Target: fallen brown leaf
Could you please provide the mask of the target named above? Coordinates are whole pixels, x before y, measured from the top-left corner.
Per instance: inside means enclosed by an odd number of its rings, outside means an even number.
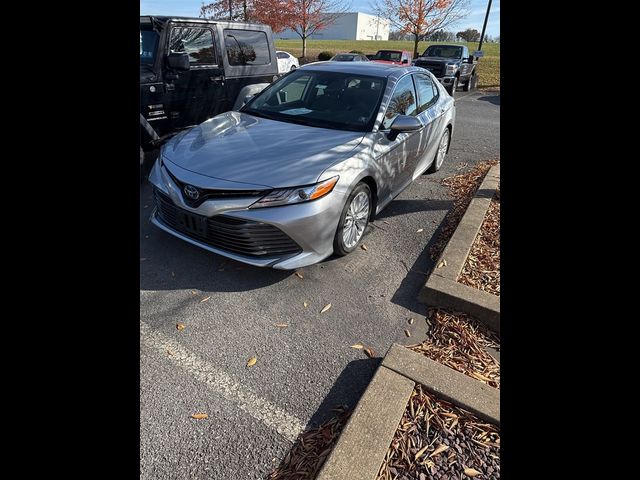
[[[447,263],[445,259],[444,259],[438,264],[437,268],[441,268],[447,266]]]
[[[212,297],[210,296],[209,296],[205,298],[200,301],[200,303],[202,303],[207,301]]]
[[[303,304],[304,308],[307,308],[309,304],[307,303],[309,302],[304,302]]]
[[[416,233],[419,233],[423,231],[423,228],[419,228],[421,229],[418,229]]]
[[[273,325],[280,328],[284,328],[288,327],[288,324],[287,323],[277,323]]]
[[[178,322],[176,325],[177,330],[181,331],[185,329],[186,327],[187,326],[183,323]]]
[[[246,365],[247,367],[251,367],[256,364],[257,360],[256,356],[252,357],[248,360]]]
[[[208,414],[206,413],[196,413],[191,415],[191,417],[195,419],[206,419],[208,418]]]
[[[426,445],[426,446],[419,450],[416,454],[414,458],[415,460],[419,460],[417,459],[422,456],[429,447],[429,445]]]
[[[414,323],[414,319],[413,318],[409,318],[408,321],[409,325],[412,325]]]
[[[300,272],[295,272],[295,275],[301,279],[305,278],[304,277]]]
[[[363,349],[364,348],[363,344],[359,343],[358,343],[351,345],[351,348],[359,349]]]
[[[472,468],[465,468],[464,470],[464,474],[470,477],[475,477],[481,474],[482,473]]]
[[[173,354],[168,348],[166,351],[167,355],[172,356],[173,356]]]
[[[429,454],[429,457],[432,457],[437,455],[449,449],[449,446],[442,444],[440,444],[434,451]]]
[[[197,291],[193,290],[191,292],[192,295],[197,295]]]
[[[367,356],[371,358],[375,357],[375,351],[373,349],[369,348],[365,348],[364,351],[367,355]]]
[[[368,250],[367,246],[364,244],[360,246],[362,247],[361,248],[366,251]]]
[[[411,332],[410,334],[409,330],[405,330],[405,334],[407,337],[411,337]]]
[[[332,306],[332,304],[330,303],[328,304],[324,307],[323,308],[320,312],[320,313],[324,313],[329,310]]]

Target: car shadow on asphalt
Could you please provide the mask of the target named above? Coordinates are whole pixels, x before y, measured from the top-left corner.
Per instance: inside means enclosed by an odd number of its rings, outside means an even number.
[[[435,260],[431,256],[430,252],[442,234],[443,227],[447,225],[450,220],[451,213],[453,208],[452,205],[447,214],[430,239],[423,250],[411,266],[404,264],[407,274],[402,281],[399,287],[391,298],[391,302],[420,315],[426,315],[428,306],[418,301],[418,296],[435,264]]]
[[[418,199],[395,199],[381,212],[376,216],[376,220],[382,220],[399,215],[408,214],[416,212],[421,212],[429,210],[439,210],[448,211],[452,206],[452,201],[448,200]]]
[[[477,100],[482,101],[486,101],[494,105],[500,106],[500,96],[499,94],[497,95],[493,95],[478,97]]]
[[[317,427],[334,416],[336,407],[343,406],[349,410],[353,409],[363,394],[380,363],[382,358],[366,358],[349,362],[334,383],[331,389],[307,424],[305,430]]]

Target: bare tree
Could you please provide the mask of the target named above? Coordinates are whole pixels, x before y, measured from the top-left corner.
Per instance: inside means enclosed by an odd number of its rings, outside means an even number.
[[[414,57],[418,57],[418,45],[420,40],[433,33],[455,23],[469,14],[468,5],[470,0],[374,0],[373,7],[378,14],[389,19],[393,28],[412,35],[414,42]]]
[[[307,39],[316,32],[326,28],[332,24],[341,16],[348,11],[350,5],[350,1],[334,0],[285,0],[284,10],[280,13],[284,18],[284,24],[302,38],[302,56],[306,57],[306,49]]]

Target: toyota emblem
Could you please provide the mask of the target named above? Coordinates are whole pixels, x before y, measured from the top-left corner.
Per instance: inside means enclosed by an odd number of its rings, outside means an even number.
[[[188,197],[193,200],[197,200],[199,198],[200,194],[199,190],[195,187],[191,185],[186,185],[183,190],[185,194]]]

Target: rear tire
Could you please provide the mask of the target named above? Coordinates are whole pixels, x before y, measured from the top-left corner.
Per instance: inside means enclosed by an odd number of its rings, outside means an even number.
[[[337,230],[334,239],[334,253],[338,256],[344,256],[356,249],[364,236],[371,215],[372,201],[371,191],[367,183],[359,182],[349,195],[341,214]]]
[[[476,88],[477,80],[476,72],[474,71],[467,81],[463,87],[463,91],[467,92]]]
[[[434,173],[440,170],[447,152],[449,146],[450,140],[450,131],[448,127],[443,134],[440,141],[435,157],[431,165],[427,171],[428,174]]]

